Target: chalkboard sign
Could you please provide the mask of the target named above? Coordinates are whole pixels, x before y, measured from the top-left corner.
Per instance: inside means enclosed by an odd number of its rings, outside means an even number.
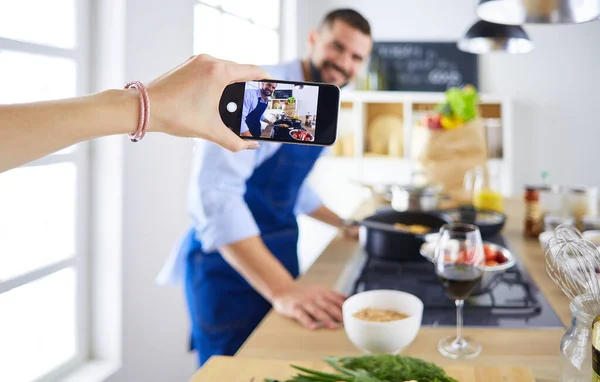
[[[275,90],[273,94],[273,98],[276,99],[287,99],[290,97],[292,97],[292,89],[288,89],[286,90]]]
[[[374,44],[370,72],[374,70],[378,73],[380,90],[422,91],[435,92],[444,91],[451,87],[462,86],[469,84],[477,87],[477,55],[463,52],[459,50],[454,42],[379,42]]]

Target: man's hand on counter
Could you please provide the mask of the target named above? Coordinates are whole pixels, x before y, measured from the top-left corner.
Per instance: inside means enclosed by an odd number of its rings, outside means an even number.
[[[326,287],[313,285],[309,286],[298,284],[282,264],[268,249],[260,237],[255,236],[221,247],[220,251],[226,261],[247,280],[252,287],[272,304],[274,309],[281,314],[295,319],[308,328],[315,329],[321,324],[325,327],[333,329],[338,328],[342,320],[342,305],[347,297]]]
[[[319,323],[324,327],[331,329],[335,329],[339,328],[342,321],[342,305],[347,297],[326,287],[315,285],[302,285],[294,282],[288,287],[273,295],[272,302],[274,309],[281,314],[287,316],[296,320],[309,329],[315,329],[319,327]]]

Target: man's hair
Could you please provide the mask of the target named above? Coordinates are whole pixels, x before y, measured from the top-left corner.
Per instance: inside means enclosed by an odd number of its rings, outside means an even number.
[[[325,16],[320,25],[320,28],[327,27],[331,27],[336,20],[340,20],[357,29],[366,35],[371,36],[371,28],[369,23],[361,14],[357,12],[352,9],[337,9],[330,12]]]

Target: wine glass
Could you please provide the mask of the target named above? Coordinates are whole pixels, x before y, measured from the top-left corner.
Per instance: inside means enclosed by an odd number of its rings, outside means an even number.
[[[457,332],[456,337],[450,336],[441,339],[438,345],[438,349],[442,355],[455,359],[476,357],[481,351],[481,345],[474,341],[462,336],[462,310],[465,300],[472,292],[484,274],[485,268],[485,258],[482,240],[478,227],[470,224],[454,223],[442,226],[435,251],[435,271],[449,297],[455,300],[457,311]]]

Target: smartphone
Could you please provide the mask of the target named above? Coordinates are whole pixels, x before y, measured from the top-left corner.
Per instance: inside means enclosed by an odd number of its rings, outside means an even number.
[[[337,136],[337,127],[340,104],[340,90],[337,86],[329,84],[275,80],[263,80],[259,81],[240,82],[231,84],[225,88],[219,103],[219,111],[224,124],[244,139],[324,146],[329,146],[335,143]]]

